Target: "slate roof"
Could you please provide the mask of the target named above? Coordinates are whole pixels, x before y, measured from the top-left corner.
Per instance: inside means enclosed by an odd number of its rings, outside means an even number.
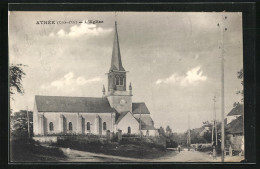
[[[156,128],[154,126],[144,125],[141,124],[141,130],[156,130]]]
[[[122,112],[119,116],[116,121],[116,124],[118,124],[128,112],[127,110],[126,112]]]
[[[38,111],[39,112],[81,112],[98,113],[113,112],[115,111],[111,108],[107,98],[84,97],[76,97],[56,96],[42,96],[36,95],[35,98],[36,103]]]
[[[151,117],[150,116],[146,117],[148,116],[141,116],[141,129],[144,130],[155,130],[157,129],[153,126],[153,122],[151,121],[153,121]],[[135,117],[138,122],[140,123],[140,121],[139,117]]]
[[[241,104],[237,106],[230,111],[227,116],[240,115],[242,115],[244,110],[244,105],[241,105]]]
[[[243,116],[239,116],[239,117],[228,124],[227,124],[225,128],[227,133],[234,134],[238,134],[243,133],[243,127],[244,129],[243,125],[244,126]]]
[[[150,113],[147,107],[144,102],[140,102],[142,103],[132,103],[132,110],[133,114],[141,114],[139,113],[144,114],[150,114]]]

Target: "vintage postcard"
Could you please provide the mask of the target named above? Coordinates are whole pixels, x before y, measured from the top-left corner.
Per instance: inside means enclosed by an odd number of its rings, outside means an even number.
[[[244,160],[244,118],[242,12],[73,12],[9,11],[9,54],[10,86],[10,162],[145,162],[240,162]]]

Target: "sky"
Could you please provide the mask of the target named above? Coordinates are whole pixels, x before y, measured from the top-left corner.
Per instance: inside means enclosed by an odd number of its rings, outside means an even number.
[[[157,127],[169,125],[174,132],[182,132],[190,128],[200,127],[203,121],[211,120],[213,116],[213,97],[216,96],[216,106],[217,120],[221,119],[221,31],[217,24],[224,25],[227,29],[224,34],[225,78],[225,114],[229,113],[233,107],[233,103],[241,100],[241,96],[235,93],[242,89],[241,80],[237,79],[237,73],[243,66],[242,21],[242,13],[225,13],[227,20],[222,21],[223,14],[215,12],[117,12],[115,17],[115,12],[9,12],[9,64],[21,64],[28,65],[23,68],[26,75],[22,82],[25,91],[23,95],[17,93],[12,96],[15,100],[10,100],[11,109],[18,111],[27,108],[33,111],[34,99],[35,95],[66,96],[93,97],[101,97],[103,83],[107,87],[107,78],[105,74],[109,70],[111,61],[115,19],[117,20],[120,47],[123,66],[127,71],[127,85],[131,82],[133,90],[133,102],[145,102]],[[84,23],[76,23],[57,24],[57,21],[75,21]],[[37,22],[50,20],[56,24],[37,24]],[[94,24],[88,22],[90,20],[97,20],[103,22]],[[188,116],[191,120],[188,125]]]

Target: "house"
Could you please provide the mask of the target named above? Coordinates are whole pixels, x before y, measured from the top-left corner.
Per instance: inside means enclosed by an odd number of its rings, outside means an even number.
[[[244,108],[244,106],[240,104],[238,105],[230,111],[227,115],[227,124],[228,124],[239,117],[242,116]]]
[[[34,135],[47,136],[45,135],[82,134],[88,134],[105,135],[107,131],[116,133],[117,131],[121,130],[123,134],[138,134],[142,133],[143,135],[152,136],[158,135],[158,131],[154,126],[154,122],[151,117],[148,109],[145,103],[136,103],[132,102],[132,86],[130,82],[127,91],[126,77],[127,72],[124,68],[122,63],[118,36],[117,25],[115,22],[115,31],[112,55],[111,64],[109,71],[107,74],[108,80],[107,94],[105,88],[103,85],[102,97],[76,97],[54,96],[42,96],[36,95],[35,100],[33,116],[33,123]]]
[[[229,151],[233,151],[233,150],[244,153],[244,124],[243,111],[243,107],[244,106],[240,105],[234,108],[233,108],[229,114],[230,116],[233,114],[235,115],[233,116],[238,116],[236,119],[234,119],[225,126],[226,138],[226,147],[230,149]],[[239,116],[238,115],[241,113],[241,115]]]

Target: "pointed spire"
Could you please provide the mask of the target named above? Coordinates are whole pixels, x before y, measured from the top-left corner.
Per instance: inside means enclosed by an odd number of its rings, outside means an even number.
[[[112,57],[110,71],[116,70],[117,71],[125,71],[125,70],[122,65],[120,50],[119,43],[117,28],[117,23],[115,20],[115,30],[114,41],[113,46]]]

